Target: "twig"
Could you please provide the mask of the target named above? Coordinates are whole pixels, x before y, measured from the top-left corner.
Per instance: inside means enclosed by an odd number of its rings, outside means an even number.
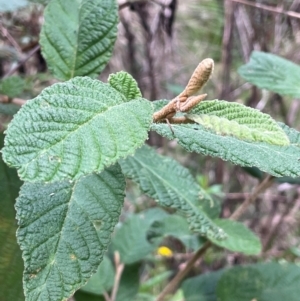
[[[113,289],[111,295],[110,301],[115,301],[116,299],[117,293],[118,291],[121,278],[124,268],[124,263],[121,263],[120,258],[120,254],[117,252],[115,252],[114,260],[115,260],[116,273],[115,276]]]
[[[194,265],[205,253],[213,244],[209,241],[207,241],[190,259],[187,263],[184,269],[178,272],[178,273],[167,285],[161,293],[157,298],[156,301],[163,301],[165,297],[173,292],[184,278],[190,271]],[[239,218],[252,202],[257,198],[258,194],[265,190],[272,184],[274,177],[269,175],[254,189],[252,194],[240,205],[230,217],[231,220],[235,220]]]
[[[36,46],[29,52],[25,58],[21,60],[11,69],[6,73],[8,74],[5,74],[3,78],[9,77],[10,76],[15,72],[32,57],[40,48],[40,46],[38,45]]]
[[[22,50],[16,41],[11,35],[7,29],[3,26],[1,22],[0,23],[0,29],[3,36],[3,37],[7,38],[7,39],[16,50],[20,53],[22,53]]]
[[[300,13],[299,13],[292,11],[286,11],[282,8],[278,7],[278,5],[275,9],[274,7],[258,3],[254,3],[250,1],[244,0],[230,0],[230,1],[246,5],[265,10],[279,14],[283,14],[288,16],[290,17],[299,18],[300,20]]]
[[[273,184],[274,178],[273,176],[268,175],[254,190],[251,195],[248,196],[245,200],[234,212],[230,217],[231,220],[235,220],[239,219],[242,214],[244,213],[251,203],[255,201],[259,194],[265,190]]]
[[[11,98],[11,100],[8,96],[4,95],[0,95],[0,103],[11,103],[21,106],[25,104],[26,102],[26,100],[18,98]]]

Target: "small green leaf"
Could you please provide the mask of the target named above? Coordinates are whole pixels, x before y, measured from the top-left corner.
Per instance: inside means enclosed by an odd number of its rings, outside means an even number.
[[[107,292],[113,287],[115,274],[114,268],[110,260],[107,256],[104,256],[102,261],[97,271],[89,280],[86,285],[81,288],[81,290],[91,294],[102,295],[106,292]]]
[[[9,115],[13,115],[18,112],[18,111],[20,108],[20,106],[10,103],[0,103],[0,114]]]
[[[120,253],[121,261],[126,264],[131,264],[140,261],[149,254],[156,248],[156,244],[151,244],[147,239],[147,232],[150,226],[149,221],[141,215],[133,215],[125,221],[121,227],[117,229],[112,241],[112,247],[114,251],[118,251]]]
[[[19,176],[28,181],[54,181],[66,178],[77,179],[82,175],[101,171],[105,167],[115,163],[119,158],[128,156],[144,143],[148,135],[148,131],[152,120],[152,106],[150,102],[141,98],[133,100],[128,100],[109,85],[86,77],[78,77],[64,83],[55,84],[45,90],[36,98],[27,102],[18,113],[8,127],[3,156],[6,163],[19,169]]]
[[[9,12],[14,11],[21,8],[25,7],[28,3],[27,4],[27,0],[9,0],[11,1],[4,0],[0,0],[0,12]]]
[[[212,222],[208,216],[202,210],[202,203],[210,202],[205,193],[195,181],[187,169],[181,166],[174,160],[158,155],[151,147],[144,146],[136,151],[135,155],[120,161],[123,173],[128,177],[132,179],[139,184],[143,192],[155,199],[163,206],[170,207],[177,209],[184,213],[187,218],[190,225],[191,229],[200,233],[205,236],[212,235],[218,239],[224,237],[224,232]]]
[[[226,161],[230,161],[236,165],[253,167],[254,166],[274,176],[283,176],[300,177],[300,133],[284,124],[278,123],[290,140],[290,146],[283,146],[273,145],[263,142],[252,142],[238,139],[235,137],[218,135],[198,124],[172,124],[172,131],[168,124],[152,124],[151,129],[163,136],[169,139],[177,139],[179,144],[184,147],[187,151],[195,152],[210,156],[219,157]]]
[[[190,112],[187,116],[190,119],[202,125],[206,128],[212,130],[219,135],[224,135],[233,136],[239,139],[254,142],[264,142],[276,145],[280,145],[282,146],[291,144],[287,136],[278,124],[272,119],[270,115],[265,114],[255,109],[240,104],[224,101],[214,100],[212,101],[204,101]]]
[[[212,221],[221,228],[222,228],[227,235],[227,239],[223,240],[217,240],[214,238],[209,238],[213,243],[219,246],[234,252],[239,252],[243,253],[247,255],[258,255],[261,251],[261,246],[260,239],[252,232],[245,226],[241,223],[234,221],[226,219],[217,219]]]
[[[294,63],[290,61],[275,55],[268,53],[254,51],[251,55],[250,60],[247,64],[239,68],[238,73],[244,78],[248,81],[261,88],[273,91],[280,94],[286,95],[290,95],[296,97],[300,97],[300,88],[299,84],[300,80],[300,67]]]
[[[18,76],[10,76],[12,77],[8,77],[0,81],[0,94],[2,94],[6,95],[11,98],[18,96],[22,93],[25,87],[25,80]]]
[[[22,285],[23,263],[20,248],[17,243],[16,235],[15,235],[17,227],[15,216],[14,204],[21,184],[21,182],[18,178],[16,171],[7,167],[0,155],[0,236],[0,281],[1,285],[0,294],[0,300],[7,301],[13,300],[14,301],[24,301],[24,297]],[[4,135],[0,132],[0,149],[3,145],[4,141]]]
[[[118,21],[117,4],[116,0],[76,0],[52,0],[48,5],[45,10],[44,16],[45,20],[41,30],[40,41],[42,49],[42,53],[49,67],[57,78],[63,80],[67,80],[77,76],[85,76],[96,77],[104,68],[111,56],[117,33],[117,25]]]
[[[128,101],[129,100],[134,99],[142,97],[142,95],[137,83],[133,77],[129,74],[126,72],[122,71],[115,74],[111,74],[108,79],[108,83],[120,93],[124,95]]]
[[[97,269],[108,246],[113,229],[118,221],[124,198],[125,181],[118,164],[105,170],[100,174],[92,174],[81,178],[75,182],[66,181],[47,184],[33,183],[25,183],[22,188],[16,205],[19,228],[17,233],[18,241],[21,247],[25,264],[24,285],[25,294],[28,301],[62,301],[67,299],[78,289],[83,286],[86,282]]]

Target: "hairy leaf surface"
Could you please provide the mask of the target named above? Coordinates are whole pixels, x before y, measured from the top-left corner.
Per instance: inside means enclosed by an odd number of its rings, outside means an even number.
[[[177,209],[184,213],[188,220],[191,229],[200,233],[206,236],[211,235],[218,239],[224,237],[224,232],[211,221],[207,214],[203,212],[201,204],[203,201],[203,205],[211,200],[206,199],[206,195],[195,181],[187,169],[181,166],[174,160],[159,155],[149,147],[145,146],[136,151],[135,155],[120,161],[121,166],[124,174],[138,183],[144,193],[157,200],[161,205]]]
[[[203,101],[187,115],[188,118],[204,126],[205,128],[213,130],[217,135],[233,136],[239,139],[248,141],[259,142],[265,142],[277,145],[289,145],[290,142],[287,136],[280,126],[270,117],[272,116],[263,113],[258,110],[245,106],[241,104],[217,100],[211,101]]]
[[[111,56],[117,32],[118,15],[117,10],[117,4],[115,0],[96,0],[92,1],[88,0],[53,0],[48,4],[44,14],[45,21],[42,27],[40,38],[40,42],[42,49],[42,53],[49,67],[58,79],[65,80],[78,76],[88,76],[95,77],[101,72],[109,60]]]
[[[109,243],[111,234],[118,220],[123,203],[125,186],[125,181],[119,166],[115,165],[105,170],[100,174],[93,174],[85,176],[74,182],[64,181],[46,184],[34,183],[25,183],[22,188],[16,206],[19,225],[17,236],[23,252],[23,258],[25,263],[24,282],[26,301],[59,301],[66,300],[90,278],[92,274],[96,272]]]
[[[129,100],[142,97],[142,95],[137,83],[133,77],[129,74],[126,72],[122,71],[115,74],[111,74],[108,79],[108,83],[119,92],[122,94]]]
[[[239,68],[238,73],[244,78],[248,81],[261,88],[273,91],[280,94],[286,95],[290,95],[296,97],[300,97],[300,88],[299,84],[300,80],[300,67],[294,63],[288,60],[272,54],[257,51],[253,51],[251,55],[250,60],[247,64]]]
[[[179,144],[184,147],[187,151],[195,152],[221,158],[226,161],[230,161],[235,164],[243,166],[255,166],[268,173],[275,176],[288,176],[295,177],[300,176],[300,133],[284,124],[278,123],[290,140],[290,146],[283,146],[273,145],[263,142],[253,142],[237,139],[236,137],[219,135],[209,130],[198,124],[188,124],[172,125],[173,133],[167,124],[152,124],[152,130],[169,139],[177,139]]]
[[[18,113],[8,127],[3,156],[6,163],[17,168],[21,178],[30,181],[53,181],[65,178],[78,179],[81,175],[99,171],[114,163],[120,158],[133,153],[137,147],[141,146],[147,138],[152,116],[152,106],[150,102],[141,98],[129,101],[109,85],[86,77],[82,78],[78,77],[67,82],[54,85],[46,89],[36,98],[27,102]]]
[[[251,231],[245,226],[241,223],[234,221],[226,219],[217,219],[213,222],[225,231],[224,232],[228,235],[226,240],[217,240],[213,238],[209,239],[215,244],[226,249],[230,250],[234,252],[240,252],[249,255],[258,255],[261,251],[261,246],[260,239]]]

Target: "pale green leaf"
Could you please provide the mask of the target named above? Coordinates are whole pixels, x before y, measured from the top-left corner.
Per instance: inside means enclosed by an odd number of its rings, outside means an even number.
[[[188,118],[202,125],[207,129],[209,129],[219,135],[232,136],[242,140],[257,142],[264,142],[277,145],[289,145],[290,141],[285,133],[277,123],[270,117],[272,116],[263,113],[258,110],[236,103],[224,101],[214,100],[212,101],[203,101],[187,115]]]
[[[25,263],[24,282],[26,301],[60,301],[67,300],[74,292],[85,284],[98,267],[110,241],[110,237],[118,220],[123,203],[125,186],[125,181],[119,166],[115,165],[105,170],[100,174],[85,175],[75,182],[65,181],[47,184],[33,183],[25,183],[22,188],[16,206],[19,225],[17,236],[23,252],[23,258]]]
[[[14,11],[21,8],[25,7],[28,3],[27,4],[27,0],[8,0],[10,1],[4,0],[0,0],[0,12],[9,12]]]
[[[25,87],[25,80],[18,76],[10,76],[12,77],[8,77],[0,81],[0,94],[4,94],[10,97],[11,98],[18,96],[22,93]]]
[[[78,76],[88,76],[95,77],[101,72],[109,60],[111,56],[117,32],[118,15],[117,8],[117,4],[115,0],[96,0],[92,1],[86,0],[52,0],[48,5],[45,10],[44,16],[45,20],[41,30],[40,41],[42,49],[42,53],[49,67],[58,79],[65,80]]]
[[[15,170],[9,169],[0,156],[0,236],[0,284],[1,282],[0,297],[0,301],[24,301],[24,297],[22,285],[23,262],[22,260],[20,248],[17,243],[16,235],[17,223],[16,225],[14,205],[21,183]],[[0,148],[3,146],[4,136],[1,132],[0,137]]]
[[[106,292],[107,292],[113,287],[115,274],[114,268],[112,263],[108,257],[104,256],[102,261],[97,271],[89,280],[86,285],[81,288],[81,290],[92,294],[101,295]]]
[[[128,100],[109,85],[86,77],[78,77],[64,83],[55,84],[45,90],[36,98],[27,102],[18,113],[8,127],[3,156],[7,164],[17,168],[21,178],[30,181],[53,181],[65,178],[77,179],[82,175],[100,171],[114,163],[120,158],[133,153],[135,149],[142,145],[147,138],[152,116],[152,106],[150,102],[141,98],[133,100]]]
[[[188,170],[180,165],[173,159],[158,155],[154,150],[149,147],[145,146],[136,151],[135,155],[120,161],[123,173],[128,177],[132,179],[140,185],[142,191],[159,202],[162,206],[171,207],[177,209],[184,213],[187,218],[192,230],[196,231],[206,236],[211,235],[219,239],[224,236],[224,232],[212,222],[208,216],[203,212],[201,203],[209,202],[210,200],[206,198],[206,194],[195,181]]]
[[[287,176],[296,177],[300,176],[300,133],[284,124],[278,123],[290,140],[290,146],[283,146],[273,145],[263,142],[252,142],[238,139],[231,136],[225,136],[219,135],[209,130],[198,124],[188,124],[172,125],[172,131],[168,124],[152,124],[152,130],[169,139],[177,139],[179,144],[189,151],[220,158],[226,161],[230,161],[236,165],[245,166],[255,166],[268,173],[275,176]]]
[[[247,300],[270,301],[283,301],[281,300],[295,301],[299,301],[300,288],[299,284],[300,278],[300,266],[292,264],[265,263],[267,264],[259,264],[233,268],[224,272],[217,286],[216,292],[218,301],[236,301]]]
[[[214,244],[234,252],[239,252],[243,253],[247,255],[258,255],[261,251],[261,246],[260,239],[252,232],[245,226],[242,223],[226,219],[217,219],[212,221],[221,228],[222,228],[227,235],[227,239],[223,240],[217,240],[214,238],[209,238]]]
[[[300,97],[300,88],[299,84],[300,80],[300,67],[294,63],[286,59],[280,57],[273,54],[255,51],[251,55],[250,60],[245,66],[240,67],[238,71],[240,75],[248,81],[257,86],[261,88],[273,91],[280,94],[286,95],[290,95],[296,97]]]
[[[142,97],[142,95],[137,83],[133,77],[129,74],[126,72],[122,71],[115,74],[111,74],[108,79],[108,83],[119,92],[122,94],[129,100]]]

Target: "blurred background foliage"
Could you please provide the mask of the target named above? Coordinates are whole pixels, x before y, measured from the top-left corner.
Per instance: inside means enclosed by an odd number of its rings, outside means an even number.
[[[285,96],[258,88],[245,81],[237,72],[238,68],[248,62],[253,50],[270,52],[300,64],[300,0],[124,0],[120,0],[118,36],[112,58],[99,78],[105,82],[109,74],[121,70],[129,72],[137,81],[145,98],[152,100],[173,98],[182,91],[194,69],[203,58],[210,57],[215,60],[215,73],[203,91],[208,94],[207,99],[221,99],[242,103],[260,110],[300,131],[300,99],[289,96]],[[200,237],[191,233],[182,217],[156,208],[156,202],[142,194],[136,185],[128,180],[128,189],[123,212],[107,257],[113,262],[113,250],[119,250],[122,262],[126,263],[116,300],[140,300],[149,300],[160,292],[170,278],[203,243]],[[43,18],[43,12],[46,1],[9,1],[10,5],[3,5],[8,2],[0,0],[0,128],[3,133],[11,117],[26,100],[35,97],[46,87],[56,82],[48,70],[39,48],[39,34]],[[258,263],[265,260],[300,263],[300,226],[300,180],[280,179],[261,196],[242,219],[261,239],[264,251],[258,256],[247,256],[214,247],[207,252],[202,262],[196,265],[189,277],[205,272],[219,270],[243,263]],[[169,142],[151,133],[149,143],[155,146],[161,154],[171,156],[189,169],[205,191],[220,203],[220,217],[228,217],[235,207],[243,201],[262,177],[262,172],[254,168],[241,168],[215,158],[206,157],[196,154],[187,154],[174,141]],[[13,209],[12,201],[19,185],[16,175],[6,168],[1,161],[4,178],[0,183],[0,191],[12,191],[9,197],[10,208],[1,207],[0,218],[1,234],[6,235],[4,224],[12,223],[14,231],[16,227],[13,221],[6,221]],[[16,250],[16,242],[12,239],[1,248],[11,248],[13,256],[6,251],[7,259],[0,261],[0,281],[7,270],[7,260],[20,260],[20,254]],[[194,300],[190,291],[191,282],[185,282],[183,289],[173,296],[172,300],[183,300],[183,291],[188,300]],[[105,269],[108,281],[97,289],[109,290],[107,283],[113,284],[113,270],[107,258]],[[82,290],[76,294],[76,300],[104,300],[96,295],[87,297],[87,290]],[[158,252],[160,246],[166,246],[171,250],[170,257]],[[225,271],[213,273],[208,277],[219,279]],[[15,182],[15,189],[7,184],[8,178]],[[20,277],[17,267],[12,277]],[[0,301],[12,300],[5,297],[0,294]],[[204,287],[207,279],[199,275]],[[125,232],[132,233],[136,229],[131,239]],[[251,276],[252,271],[241,272]],[[142,283],[140,287],[136,285],[138,279]],[[16,301],[23,294],[16,294]],[[127,291],[124,287],[131,287],[131,292]],[[10,75],[14,76],[12,85]]]

